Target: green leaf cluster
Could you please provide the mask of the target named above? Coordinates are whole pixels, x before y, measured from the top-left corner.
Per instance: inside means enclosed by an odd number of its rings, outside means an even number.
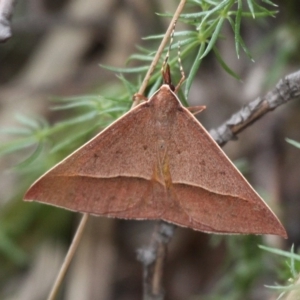
[[[218,50],[217,41],[223,38],[222,33],[222,29],[227,21],[230,25],[234,34],[236,54],[239,58],[241,48],[251,60],[253,60],[250,52],[244,42],[240,31],[242,19],[249,18],[274,17],[278,11],[273,9],[268,9],[254,0],[235,0],[213,1],[189,0],[187,9],[194,12],[182,14],[179,20],[186,24],[191,28],[190,30],[176,31],[173,37],[180,38],[180,41],[173,44],[171,48],[174,49],[181,47],[181,57],[183,61],[188,57],[191,62],[191,66],[189,66],[189,73],[186,80],[184,92],[184,97],[187,98],[190,88],[203,59],[210,53],[213,52],[221,67],[232,76],[239,79],[239,77],[226,63]],[[147,64],[134,68],[109,68],[115,72],[128,73],[139,73],[148,71],[148,67],[156,52],[139,47],[141,53],[132,55],[128,61],[137,60]],[[163,34],[146,37],[145,40],[162,40]],[[160,77],[159,68],[152,78],[153,83]],[[270,1],[261,1],[273,8],[277,5]],[[177,56],[169,61],[171,66],[177,62]],[[172,17],[172,14],[158,14],[161,16],[168,17]]]
[[[59,159],[60,155],[55,158],[56,153],[62,151],[62,155],[69,153],[90,137],[96,131],[106,126],[129,109],[132,95],[137,92],[141,79],[148,69],[156,50],[138,47],[139,52],[130,56],[127,63],[134,61],[139,63],[138,67],[117,68],[108,66],[102,66],[117,73],[138,74],[136,84],[133,84],[120,74],[119,78],[123,86],[121,93],[116,93],[115,89],[109,89],[114,92],[104,96],[86,95],[54,100],[58,103],[51,109],[60,111],[73,110],[74,117],[49,125],[47,121],[40,117],[17,115],[17,120],[21,126],[3,129],[2,133],[9,134],[12,139],[0,146],[0,157],[12,153],[27,150],[28,157],[17,166],[24,167],[29,165],[43,153],[49,155],[51,162]],[[184,89],[184,94],[180,97],[185,104],[190,88],[203,59],[212,51],[223,69],[231,75],[238,79],[238,75],[226,64],[218,50],[217,41],[224,38],[221,33],[225,23],[229,23],[234,33],[236,53],[238,57],[241,49],[251,58],[250,52],[245,45],[240,32],[241,23],[244,18],[253,18],[274,16],[277,12],[273,8],[277,6],[269,0],[260,1],[254,0],[225,0],[221,1],[203,0],[189,0],[187,4],[187,11],[193,11],[181,15],[180,20],[192,29],[174,32],[174,37],[181,39],[170,46],[172,50],[181,47],[180,58],[184,61],[188,61],[190,65]],[[164,58],[163,56],[150,81],[147,95],[152,95],[161,83],[160,68]],[[164,35],[156,35],[145,38],[145,40],[160,40]],[[179,59],[175,54],[169,63],[172,67]],[[171,17],[171,14],[159,14],[164,17]],[[267,9],[265,5],[271,8]]]
[[[284,251],[279,249],[267,247],[261,245],[260,248],[271,253],[275,254],[279,257],[284,257],[289,259],[285,261],[285,268],[281,268],[277,275],[289,283],[285,285],[280,285],[278,284],[273,286],[267,285],[267,287],[276,291],[280,293],[277,300],[281,299],[286,293],[297,290],[300,294],[299,274],[300,274],[300,255],[294,252],[294,248],[293,244],[290,251]]]
[[[9,127],[1,130],[0,133],[14,138],[9,141],[0,145],[0,156],[4,156],[18,151],[22,151],[28,154],[28,157],[15,167],[23,169],[28,166],[44,153],[49,156],[53,156],[60,152],[68,153],[78,146],[79,142],[83,142],[98,130],[105,127],[129,109],[130,105],[129,96],[125,93],[123,97],[117,97],[119,98],[89,95],[74,97],[53,99],[54,105],[51,110],[73,110],[73,116],[64,120],[55,123],[51,125],[43,118],[34,116],[16,115],[16,119],[19,125],[15,127]]]

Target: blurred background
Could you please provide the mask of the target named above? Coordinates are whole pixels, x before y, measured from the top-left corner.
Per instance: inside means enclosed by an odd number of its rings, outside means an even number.
[[[80,219],[80,214],[36,203],[24,203],[21,198],[25,191],[38,176],[94,135],[96,130],[87,131],[54,154],[44,149],[25,166],[19,165],[33,151],[30,147],[24,151],[25,144],[14,144],[15,132],[3,129],[41,126],[47,131],[48,126],[69,118],[75,118],[86,113],[85,106],[63,110],[50,110],[56,103],[52,99],[78,96],[81,102],[90,95],[106,95],[123,89],[114,72],[101,68],[99,64],[125,68],[128,57],[137,51],[136,45],[157,49],[158,41],[142,41],[143,36],[165,33],[169,19],[158,17],[155,13],[174,12],[179,1],[171,0],[82,0],[48,1],[29,0],[17,2],[12,21],[13,37],[0,45],[0,125],[1,129],[0,145],[13,144],[0,159],[0,299],[38,300],[46,298],[64,257]],[[276,292],[263,286],[279,282],[288,276],[281,259],[258,249],[258,243],[288,250],[293,243],[296,249],[300,242],[300,150],[285,141],[286,137],[300,142],[300,104],[296,99],[268,114],[239,135],[239,139],[226,145],[224,150],[241,169],[254,187],[270,205],[287,229],[289,237],[288,241],[272,236],[214,236],[178,227],[170,244],[165,271],[166,299],[271,299],[276,299]],[[279,1],[277,18],[243,19],[240,31],[255,61],[251,61],[243,52],[237,60],[233,34],[229,24],[224,26],[218,48],[225,62],[242,78],[240,82],[225,72],[212,53],[203,61],[191,89],[188,101],[190,105],[206,105],[207,109],[198,117],[207,129],[216,128],[243,106],[272,89],[281,78],[300,69],[300,23],[298,1]],[[142,299],[142,267],[136,258],[136,250],[150,243],[154,222],[117,220],[98,217],[91,217],[75,258],[71,265],[58,299],[102,299],[127,300]],[[93,118],[57,134],[65,140],[79,128],[91,126]],[[122,104],[123,112],[130,108],[131,98]],[[188,25],[178,24],[178,29],[185,30]],[[106,117],[109,123],[118,115]],[[187,72],[190,65],[183,60]],[[134,61],[131,66],[139,66]]]

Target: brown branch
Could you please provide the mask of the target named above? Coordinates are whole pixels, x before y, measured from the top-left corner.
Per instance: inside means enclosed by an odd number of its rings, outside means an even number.
[[[143,300],[164,300],[163,277],[164,265],[167,253],[167,246],[171,239],[175,230],[176,226],[172,224],[167,223],[163,221],[157,221],[149,246],[138,250],[138,260],[142,262],[143,266]]]
[[[1,0],[0,3],[0,43],[6,42],[12,35],[10,22],[13,12],[13,10],[15,6],[15,0]]]
[[[152,236],[152,240],[147,248],[138,250],[138,258],[143,264],[143,300],[164,300],[163,279],[163,273],[165,260],[167,253],[167,245],[172,237],[175,226],[171,224],[160,221],[157,225]],[[172,19],[161,43],[152,62],[137,94],[138,95],[143,95],[149,81],[150,77],[156,66],[166,44],[171,35],[171,33],[185,5],[186,0],[181,0]],[[133,103],[132,108],[138,104],[141,97],[135,97]]]
[[[225,145],[228,141],[236,139],[236,135],[246,128],[259,119],[267,113],[273,110],[279,106],[293,99],[294,99],[300,95],[300,70],[296,72],[288,75],[283,79],[282,79],[276,84],[275,88],[270,91],[264,96],[258,98],[242,108],[242,109],[233,115],[229,120],[222,124],[219,128],[210,130],[211,135],[217,143],[221,146]]]
[[[236,139],[236,135],[267,113],[273,110],[277,107],[288,102],[289,101],[296,98],[300,95],[300,70],[287,76],[277,83],[274,89],[269,92],[263,97],[253,101],[236,113],[227,121],[218,128],[209,132],[221,147],[231,140]],[[142,262],[144,271],[144,296],[143,300],[162,300],[164,296],[163,291],[162,279],[163,271],[162,267],[166,257],[167,246],[172,238],[176,226],[162,221],[158,221],[152,236],[152,240],[148,246],[138,250],[138,260]],[[159,282],[159,286],[155,285]],[[160,270],[155,272],[158,268]]]

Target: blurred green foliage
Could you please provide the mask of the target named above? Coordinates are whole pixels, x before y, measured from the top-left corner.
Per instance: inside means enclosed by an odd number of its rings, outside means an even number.
[[[23,192],[36,178],[120,116],[130,109],[132,96],[136,91],[155,54],[155,49],[138,48],[139,53],[130,56],[127,62],[136,61],[140,63],[139,67],[123,69],[105,66],[105,67],[119,74],[120,84],[111,84],[102,89],[101,95],[85,95],[67,98],[54,98],[52,110],[69,111],[70,117],[54,124],[50,124],[40,116],[15,115],[21,126],[2,129],[1,134],[7,134],[11,138],[7,143],[0,145],[0,157],[14,156],[16,163],[13,171],[18,173],[20,184],[16,189],[15,196],[0,210],[0,282],[5,282],[15,271],[26,267],[30,261],[29,250],[43,239],[64,239],[69,234],[72,215],[67,211],[34,203],[25,203],[21,201]],[[235,50],[239,58],[241,48],[252,61],[252,57],[242,37],[241,24],[245,18],[256,19],[276,16],[277,7],[272,1],[234,0],[213,1],[189,0],[186,8],[187,12],[181,16],[180,21],[190,25],[190,30],[175,32],[175,38],[181,40],[174,43],[171,48],[176,50],[180,43],[181,51],[181,58],[189,70],[181,99],[186,102],[192,83],[202,62],[209,53],[213,53],[223,69],[238,80],[240,78],[227,64],[217,46],[217,40],[225,38],[221,32],[227,21],[234,34]],[[271,259],[256,246],[263,240],[256,236],[225,237],[229,255],[222,272],[227,276],[222,276],[212,294],[204,299],[246,299],[255,281],[270,271],[264,261]],[[298,45],[299,41],[294,41],[299,29],[288,23],[280,27],[265,41],[263,50],[267,51],[278,37],[278,32],[286,30],[291,36],[289,44],[284,43],[282,53],[274,67],[277,71],[287,62],[295,48],[294,42]],[[161,84],[160,63],[148,84],[147,95],[151,95]],[[292,272],[299,272],[297,256],[289,255],[294,259]],[[123,74],[132,74],[138,77],[134,80],[128,81]],[[160,40],[163,35],[148,36],[147,40]],[[177,54],[169,62],[172,67],[177,63]],[[212,242],[216,242],[220,237],[212,237]],[[160,14],[164,17],[172,17],[168,14]],[[285,34],[283,40],[289,38]],[[174,76],[174,82],[179,79]]]

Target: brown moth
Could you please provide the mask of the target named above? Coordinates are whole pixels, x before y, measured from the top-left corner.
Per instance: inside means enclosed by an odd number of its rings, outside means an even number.
[[[110,217],[129,219],[161,219],[182,226],[209,233],[238,234],[272,234],[287,237],[285,229],[266,203],[258,195],[190,111],[183,106],[174,92],[175,88],[171,85],[169,66],[163,72],[164,83],[156,93],[147,101],[135,107],[46,173],[31,186],[24,197],[26,201],[38,201],[76,211]]]

